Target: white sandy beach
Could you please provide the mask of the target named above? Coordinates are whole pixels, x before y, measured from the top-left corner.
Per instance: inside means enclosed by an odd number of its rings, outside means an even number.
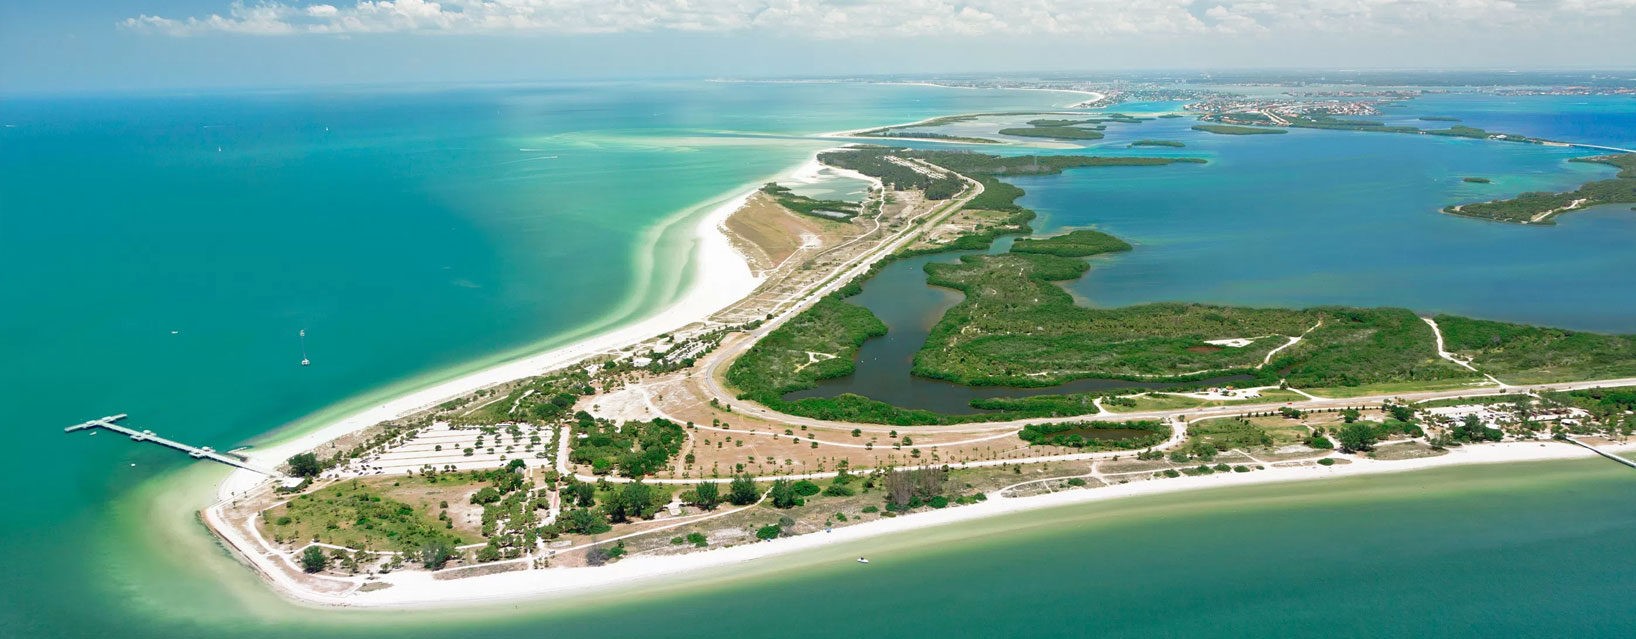
[[[1272,468],[1248,473],[1230,473],[1152,480],[1015,498],[993,498],[974,505],[929,511],[840,528],[828,533],[815,533],[721,549],[667,556],[635,556],[604,567],[517,571],[455,580],[437,580],[427,572],[400,572],[382,576],[380,581],[393,587],[367,592],[327,594],[302,590],[288,577],[273,579],[283,593],[305,603],[350,607],[429,608],[501,602],[566,594],[581,595],[665,579],[691,580],[726,575],[735,564],[918,529],[1059,506],[1203,489],[1412,471],[1465,464],[1485,464],[1596,458],[1595,453],[1570,444],[1543,441],[1476,445],[1457,448],[1442,456],[1410,460],[1380,461],[1355,457],[1350,464]],[[1636,444],[1603,447],[1608,450],[1625,451],[1636,449]],[[258,555],[255,562],[272,561]]]
[[[706,318],[751,293],[763,280],[751,272],[748,262],[732,246],[721,226],[755,191],[750,190],[737,195],[711,211],[699,221],[694,235],[695,243],[690,258],[695,274],[685,294],[671,305],[639,321],[624,325],[565,346],[505,363],[417,390],[274,444],[244,451],[251,462],[274,468],[290,456],[314,448],[326,442],[388,420],[397,419],[482,388],[546,373],[599,353],[626,347]],[[225,499],[247,491],[267,478],[253,471],[236,470],[218,486],[218,498]]]

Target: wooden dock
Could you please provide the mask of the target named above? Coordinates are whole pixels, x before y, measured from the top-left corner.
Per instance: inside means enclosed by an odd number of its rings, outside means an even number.
[[[1602,450],[1573,438],[1569,438],[1566,440],[1590,450],[1602,456],[1621,464],[1628,466],[1632,468],[1636,468],[1636,461],[1631,460]]]
[[[195,447],[160,436],[148,430],[139,431],[117,424],[119,420],[126,418],[128,414],[117,414],[67,427],[63,430],[70,433],[86,429],[100,428],[127,436],[134,441],[141,442],[146,441],[186,452],[190,456],[196,459],[208,459],[235,467],[252,471],[276,478],[283,477],[283,474],[276,471],[262,468],[235,457],[218,452],[210,447]]]

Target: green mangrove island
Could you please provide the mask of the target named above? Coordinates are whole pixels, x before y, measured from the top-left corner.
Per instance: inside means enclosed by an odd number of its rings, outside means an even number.
[[[1497,221],[1527,224],[1551,224],[1555,216],[1601,204],[1620,203],[1636,203],[1636,154],[1612,155],[1569,159],[1573,162],[1604,164],[1621,169],[1614,178],[1590,182],[1573,191],[1561,193],[1541,192],[1529,192],[1510,199],[1445,207],[1443,211],[1451,214]]]
[[[1283,129],[1275,129],[1219,124],[1200,124],[1190,127],[1194,130],[1223,135],[1260,135],[1283,134],[1288,132]]]
[[[1178,141],[1158,140],[1146,139],[1135,141],[1129,144],[1130,147],[1159,147],[1182,148],[1187,144]]]

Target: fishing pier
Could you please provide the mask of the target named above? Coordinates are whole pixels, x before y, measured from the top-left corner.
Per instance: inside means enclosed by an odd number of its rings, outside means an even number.
[[[208,459],[239,468],[276,478],[283,477],[282,473],[256,466],[236,457],[218,452],[209,447],[195,447],[160,436],[148,430],[140,431],[120,425],[117,422],[126,418],[128,414],[118,414],[64,428],[66,433],[99,428],[124,435],[137,442],[147,441],[185,452],[194,459]]]

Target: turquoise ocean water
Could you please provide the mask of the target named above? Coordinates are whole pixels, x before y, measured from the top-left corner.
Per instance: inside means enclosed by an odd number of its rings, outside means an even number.
[[[609,597],[413,615],[308,610],[279,601],[218,549],[190,518],[217,470],[111,437],[65,437],[60,427],[116,411],[169,436],[222,448],[253,442],[270,431],[638,316],[662,305],[687,279],[688,217],[826,146],[803,135],[964,112],[1045,108],[1073,101],[1059,94],[853,85],[691,83],[4,99],[0,108],[0,331],[4,362],[6,479],[17,489],[0,512],[0,541],[12,562],[0,579],[0,636],[552,636],[601,632],[604,636],[910,634],[989,636],[996,626],[1035,635],[1312,634],[1332,623],[1375,623],[1371,634],[1409,636],[1431,624],[1445,635],[1508,628],[1551,634],[1629,628],[1605,609],[1636,582],[1607,558],[1634,529],[1627,476],[1592,463],[1443,471],[1436,481],[1354,480],[1338,487],[1272,487],[1233,492],[1231,500],[1179,496],[1135,505],[1075,508],[869,543],[889,557],[862,580],[843,559],[854,548],[770,562],[739,575]],[[1046,230],[1092,224],[1137,241],[1140,250],[1100,265],[1072,289],[1098,305],[1171,298],[1274,304],[1386,303],[1587,328],[1634,330],[1629,207],[1572,215],[1553,229],[1517,229],[1436,216],[1435,207],[1469,197],[1459,175],[1491,176],[1495,193],[1572,186],[1597,170],[1560,161],[1579,152],[1485,143],[1299,132],[1274,140],[1189,137],[1184,153],[1210,156],[1208,166],[1081,172],[1023,182]],[[1598,144],[1630,141],[1630,103],[1604,102],[1563,126],[1552,107],[1516,108],[1473,99],[1452,105],[1474,126],[1486,112],[1513,119],[1516,131]],[[1187,121],[1157,121],[1127,130],[1131,138],[1181,135]],[[299,367],[301,328],[313,367]],[[1126,152],[1115,136],[1092,145]]]

